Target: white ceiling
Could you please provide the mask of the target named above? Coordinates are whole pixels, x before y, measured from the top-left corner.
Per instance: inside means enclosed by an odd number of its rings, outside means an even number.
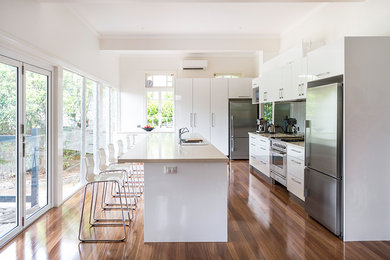
[[[153,35],[177,35],[182,36],[201,35],[214,36],[233,35],[239,36],[277,37],[289,29],[323,5],[319,3],[176,3],[128,2],[86,2],[81,1],[73,3],[66,4],[79,18],[102,37],[121,37]]]

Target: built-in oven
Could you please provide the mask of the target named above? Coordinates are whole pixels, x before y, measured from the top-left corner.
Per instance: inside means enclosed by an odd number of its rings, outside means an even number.
[[[287,185],[286,177],[287,175],[287,146],[284,142],[276,141],[278,140],[273,140],[272,139],[271,144],[270,162],[271,178],[272,178],[277,181],[281,184],[285,186]]]

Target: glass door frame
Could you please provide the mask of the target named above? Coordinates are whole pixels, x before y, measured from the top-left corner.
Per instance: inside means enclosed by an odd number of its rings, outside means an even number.
[[[17,84],[16,89],[17,93],[16,130],[17,165],[16,184],[16,207],[17,211],[16,226],[0,239],[0,248],[1,248],[45,213],[52,207],[53,190],[52,189],[53,178],[52,173],[52,139],[52,114],[51,109],[52,105],[51,88],[53,84],[52,79],[52,70],[45,69],[14,59],[4,56],[0,54],[0,62],[7,65],[12,66],[17,68]],[[25,114],[26,110],[26,100],[25,96],[26,90],[26,74],[26,70],[44,75],[48,77],[48,81],[46,97],[47,99],[46,109],[47,113],[46,115],[47,151],[46,167],[47,171],[47,205],[41,208],[27,219],[26,216],[26,189],[25,166],[25,159],[23,155],[23,135],[26,119]]]
[[[21,90],[22,97],[21,108],[22,112],[21,117],[21,124],[23,124],[26,130],[26,95],[26,71],[28,71],[46,76],[48,80],[47,82],[46,103],[46,142],[47,146],[46,155],[46,165],[47,187],[47,204],[43,207],[39,209],[35,212],[28,218],[26,216],[26,178],[25,174],[22,174],[22,184],[24,188],[21,189],[22,193],[21,201],[22,209],[21,213],[22,219],[22,228],[25,228],[41,216],[51,208],[52,204],[52,169],[51,164],[52,160],[51,143],[51,100],[50,95],[51,97],[52,76],[52,72],[34,65],[23,63],[22,66],[22,92]],[[25,157],[21,156],[21,160],[22,164],[20,167],[22,173],[25,173]],[[22,140],[19,140],[23,146],[23,139],[22,132],[20,136]]]

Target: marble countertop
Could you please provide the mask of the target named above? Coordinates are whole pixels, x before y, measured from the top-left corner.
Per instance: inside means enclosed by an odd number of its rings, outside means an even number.
[[[254,134],[262,136],[268,138],[276,138],[293,137],[304,137],[304,135],[302,134],[293,134],[277,133],[273,134],[267,133],[247,132],[250,134]],[[288,144],[295,145],[300,147],[304,147],[305,146],[305,142],[304,141],[300,141],[298,142],[285,142]]]
[[[274,137],[272,138],[276,138],[293,137],[304,137],[304,135],[302,134],[293,134],[277,133],[273,134],[267,133],[248,132],[250,134],[255,134],[265,137],[270,138]]]
[[[292,144],[290,145],[295,145],[301,147],[305,147],[305,142],[303,141],[299,142],[287,142],[288,145]]]
[[[137,142],[133,148],[129,150],[118,158],[118,163],[139,162],[212,162],[228,162],[228,158],[226,156],[210,143],[199,145],[179,145],[177,135],[173,133],[151,133],[145,136],[138,142]]]

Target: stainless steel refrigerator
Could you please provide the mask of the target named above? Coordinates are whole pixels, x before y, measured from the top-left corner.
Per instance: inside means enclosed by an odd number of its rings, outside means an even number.
[[[258,117],[258,105],[252,104],[252,99],[230,99],[229,102],[229,134],[230,138],[229,147],[229,159],[249,159],[249,139],[248,132],[256,132],[256,120]]]
[[[308,83],[306,103],[305,156],[305,209],[308,214],[336,235],[342,237],[342,171],[343,137],[343,75],[333,77]]]

